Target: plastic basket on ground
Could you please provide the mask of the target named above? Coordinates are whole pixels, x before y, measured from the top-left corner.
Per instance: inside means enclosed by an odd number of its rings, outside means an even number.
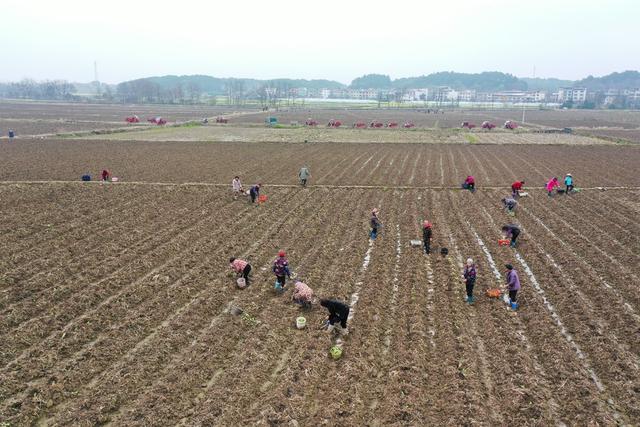
[[[499,245],[502,246],[506,246],[510,245],[510,239],[499,239],[498,242]]]
[[[119,180],[119,178],[117,177],[112,177],[111,181],[114,182],[118,182]]]
[[[410,245],[413,247],[420,247],[422,245],[422,241],[420,240],[410,240]]]
[[[236,282],[238,288],[243,289],[246,287],[246,281],[244,277],[240,277],[242,278],[238,278]]]
[[[332,346],[330,350],[330,354],[333,359],[336,360],[340,359],[342,355],[342,348],[338,346]]]
[[[487,296],[491,298],[500,298],[501,292],[502,291],[498,288],[491,288],[493,289],[488,289],[486,292]]]
[[[258,198],[258,202],[261,203],[263,203],[267,201],[267,196],[265,195],[260,195]]]
[[[518,194],[522,197],[526,197],[529,196],[529,193],[527,192],[521,192]]]
[[[297,329],[304,329],[306,326],[306,318],[302,316],[296,318],[296,325]]]

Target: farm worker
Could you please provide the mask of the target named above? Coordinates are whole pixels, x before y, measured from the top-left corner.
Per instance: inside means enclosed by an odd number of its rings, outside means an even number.
[[[237,274],[238,278],[242,276],[245,280],[246,286],[249,286],[249,276],[251,269],[251,265],[247,261],[233,257],[229,259],[230,264],[230,268]]]
[[[565,175],[564,183],[566,187],[566,194],[568,195],[573,190],[574,186],[574,182],[571,174],[569,173]]]
[[[467,176],[462,186],[463,189],[467,189],[474,193],[475,190],[475,178],[472,176]]]
[[[466,302],[470,304],[474,303],[473,293],[473,289],[475,284],[476,278],[477,273],[475,264],[470,257],[466,262],[464,269],[463,274],[465,280],[466,288],[466,293],[467,297]]]
[[[326,308],[329,312],[327,332],[332,332],[336,326],[339,333],[343,335],[348,334],[347,323],[350,309],[348,305],[340,301],[325,299],[320,299],[320,305]]]
[[[101,177],[102,177],[102,181],[108,181],[110,177],[110,172],[106,169],[105,168],[102,172]]]
[[[294,303],[299,304],[306,308],[310,307],[313,296],[313,290],[306,284],[300,281],[296,281],[294,285],[294,291],[292,297]]]
[[[512,192],[513,197],[515,198],[519,197],[520,193],[523,189],[525,182],[524,180],[514,182],[511,186]]]
[[[249,194],[250,196],[250,201],[251,203],[255,203],[256,199],[260,196],[259,195],[261,184],[259,183],[250,188]]]
[[[560,186],[559,182],[557,177],[553,177],[552,179],[547,182],[546,187],[547,192],[550,197],[552,196],[552,193],[555,188],[559,188]]]
[[[286,283],[286,277],[291,278],[291,276],[288,265],[289,266],[288,262],[286,258],[286,254],[284,251],[280,250],[276,259],[273,264],[272,270],[276,277],[276,289],[279,290],[283,289]]]
[[[9,129],[8,132],[9,139],[12,140],[14,138],[15,134],[14,130],[13,129]]]
[[[242,194],[243,189],[241,181],[239,176],[235,176],[233,180],[232,181],[232,186],[234,197],[234,199],[237,199],[237,195]]]
[[[509,224],[502,227],[502,231],[503,231],[506,237],[511,239],[510,243],[510,247],[515,247],[517,238],[519,236],[520,232],[520,231],[519,227],[513,224]]]
[[[503,197],[502,201],[506,210],[510,213],[514,211],[517,205],[517,202],[513,196],[509,196],[504,198]]]
[[[505,266],[507,270],[506,275],[507,289],[509,293],[509,303],[512,310],[516,310],[518,306],[517,301],[517,291],[521,288],[520,281],[518,275],[516,271],[511,264],[506,264]]]
[[[432,234],[432,224],[427,220],[426,219],[423,223],[423,240],[424,250],[426,254],[430,254],[430,246]]]
[[[302,186],[305,187],[308,179],[311,175],[307,166],[305,164],[299,171],[299,179]]]
[[[382,225],[378,217],[379,210],[375,207],[372,211],[370,219],[370,228],[371,226],[370,234],[370,238],[374,240],[375,240],[378,234],[378,228]]]

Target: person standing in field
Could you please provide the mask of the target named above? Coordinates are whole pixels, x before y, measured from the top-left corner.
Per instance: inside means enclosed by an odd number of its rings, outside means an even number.
[[[463,274],[465,280],[466,290],[466,296],[467,294],[466,302],[469,304],[473,304],[474,300],[473,295],[473,291],[476,279],[477,273],[476,267],[472,259],[470,257],[466,262],[464,269]]]
[[[299,171],[299,174],[298,174],[300,182],[303,187],[306,187],[307,181],[310,177],[311,175],[307,166],[308,165],[304,165]]]
[[[250,203],[255,203],[259,196],[261,185],[262,184],[258,183],[250,188],[249,194],[250,196]]]
[[[251,271],[251,265],[247,261],[233,257],[229,259],[230,264],[230,268],[237,274],[238,278],[240,277],[244,278],[245,282],[245,286],[249,286],[249,275]]]
[[[426,254],[430,254],[430,247],[432,235],[432,224],[427,220],[426,219],[423,223],[423,242],[424,250]]]
[[[276,259],[273,264],[272,269],[273,272],[276,277],[276,282],[275,287],[277,291],[283,290],[286,284],[286,278],[292,278],[289,269],[289,264],[286,255],[285,251],[280,250]]]
[[[107,169],[103,169],[101,174],[101,178],[103,182],[107,182],[110,178],[111,174],[110,173]]]
[[[243,187],[239,176],[235,176],[233,180],[232,181],[232,189],[234,197],[237,200],[238,195],[242,194],[243,190]]]
[[[546,183],[546,190],[548,194],[549,197],[552,197],[553,190],[560,187],[560,185],[557,177],[554,177]]]
[[[506,264],[505,266],[507,270],[506,273],[506,277],[507,289],[509,294],[509,298],[508,302],[510,306],[513,311],[517,310],[518,306],[517,301],[517,293],[521,286],[518,274],[511,264]]]
[[[377,238],[379,228],[380,228],[382,224],[381,223],[378,217],[379,210],[376,208],[374,208],[371,213],[370,222],[370,227],[371,229],[369,234],[371,239],[374,240]]]
[[[520,233],[520,231],[519,227],[513,224],[503,225],[502,230],[503,232],[507,238],[510,238],[510,247],[515,248],[516,244],[516,241]]]
[[[511,186],[513,198],[518,198],[520,195],[520,193],[523,189],[525,183],[524,179],[519,181],[515,181]]]
[[[568,174],[566,174],[564,181],[565,187],[566,185],[566,194],[569,195],[574,188],[574,181],[572,176],[569,172]]]

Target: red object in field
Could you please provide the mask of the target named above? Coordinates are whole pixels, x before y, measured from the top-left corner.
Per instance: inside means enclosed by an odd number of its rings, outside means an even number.
[[[305,121],[305,125],[308,126],[317,126],[318,124],[318,122],[317,121],[310,118],[309,118]]]
[[[415,127],[415,124],[412,122],[405,122],[403,126],[405,128],[411,128]]]
[[[327,125],[328,127],[332,127],[336,128],[340,127],[342,123],[338,120],[332,119],[332,121],[331,119]]]
[[[385,125],[381,122],[377,121],[372,121],[369,126],[369,127],[374,128],[381,128]]]
[[[263,203],[267,201],[267,196],[265,195],[260,195],[258,198],[258,202],[261,203]]]
[[[496,127],[496,125],[490,122],[486,121],[485,120],[482,124],[482,128],[490,130]]]
[[[151,118],[147,120],[148,122],[153,123],[157,125],[164,125],[168,122],[166,120],[161,117],[154,117],[156,118]]]
[[[389,128],[394,128],[398,127],[398,123],[396,122],[389,122],[387,126]]]
[[[228,123],[228,119],[226,118],[221,117],[217,117],[216,119],[216,123],[222,123],[224,124]]]
[[[358,128],[366,128],[366,124],[363,122],[356,122],[358,123],[354,123],[353,127]]]
[[[517,128],[518,126],[518,124],[517,123],[510,120],[509,120],[505,122],[504,127],[506,129],[513,130]]]
[[[502,246],[508,246],[510,244],[510,240],[508,239],[499,239],[498,242],[499,245]]]
[[[125,121],[128,123],[139,123],[140,121],[137,115],[132,115],[134,116],[126,117]]]
[[[475,124],[471,122],[466,122],[466,121],[462,123],[461,127],[463,128],[472,129],[476,127],[476,125]]]

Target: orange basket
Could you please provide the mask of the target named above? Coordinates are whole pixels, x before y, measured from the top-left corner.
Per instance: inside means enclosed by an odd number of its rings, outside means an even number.
[[[497,288],[492,288],[494,289],[488,289],[486,292],[487,296],[491,298],[499,298],[501,294],[501,290]]]
[[[508,239],[499,239],[498,242],[499,245],[502,246],[508,246],[510,244],[510,240]]]
[[[263,203],[267,201],[267,196],[265,195],[260,195],[258,198],[258,202],[261,203]]]

